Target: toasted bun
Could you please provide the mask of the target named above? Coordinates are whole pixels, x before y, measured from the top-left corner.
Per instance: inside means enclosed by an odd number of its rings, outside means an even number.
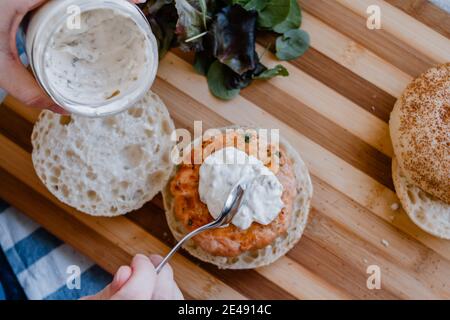
[[[389,125],[395,154],[400,168],[407,180],[423,190],[450,205],[450,62],[440,66],[432,68],[413,81],[397,101],[391,114]]]
[[[392,164],[393,179],[395,188],[400,201],[404,209],[413,222],[426,232],[445,239],[450,239],[450,205],[438,199],[424,191],[415,185],[409,182],[401,170],[396,159],[394,157]]]
[[[231,258],[212,255],[196,245],[193,241],[188,241],[183,247],[193,256],[203,261],[211,263],[223,269],[248,269],[260,267],[270,264],[287,253],[300,239],[306,225],[310,208],[310,203],[312,196],[313,189],[309,173],[306,166],[298,154],[288,142],[280,138],[280,145],[291,160],[294,168],[298,194],[293,204],[293,210],[287,234],[278,238],[270,245],[258,250],[250,251],[244,253],[236,257]],[[180,240],[187,232],[181,224],[175,219],[173,204],[174,200],[170,192],[170,182],[163,191],[164,203],[167,221],[171,231],[176,239]],[[201,140],[195,140],[192,144],[197,145]],[[219,129],[224,132],[226,128]],[[236,127],[227,127],[230,128],[238,128]]]
[[[78,116],[63,116],[47,111],[43,111],[33,130],[32,139],[33,148],[32,159],[37,174],[49,190],[53,194],[61,201],[85,213],[96,216],[114,216],[123,214],[139,208],[157,194],[167,182],[173,167],[170,157],[170,152],[173,145],[170,138],[174,125],[163,102],[154,93],[150,92],[135,107],[120,114],[104,118],[86,118]]]

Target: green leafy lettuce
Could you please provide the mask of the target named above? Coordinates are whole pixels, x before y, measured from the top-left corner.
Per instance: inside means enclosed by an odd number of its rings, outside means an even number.
[[[257,61],[257,57],[255,49],[256,35],[255,37],[257,13],[254,10],[248,11],[238,5],[233,5],[221,9],[215,16],[210,32],[213,37],[212,44],[213,55],[222,63],[226,65],[236,73],[241,74],[255,68]]]
[[[195,52],[194,68],[199,73],[207,77],[208,86],[212,94],[221,99],[228,100],[239,94],[240,90],[247,87],[255,80],[266,80],[278,76],[288,76],[289,72],[281,64],[269,69],[260,62],[260,58],[256,52],[256,37],[257,31],[273,32],[278,35],[275,44],[275,53],[279,60],[291,60],[299,57],[309,48],[309,37],[307,33],[299,29],[301,24],[301,10],[296,0],[150,0],[145,4],[140,5],[149,21],[157,39],[161,58],[172,46],[178,46],[183,50]]]
[[[305,31],[298,29],[291,29],[285,33],[281,36],[277,38],[276,43],[276,55],[278,59],[283,60],[291,60],[295,59],[304,54],[309,47],[309,35]]]

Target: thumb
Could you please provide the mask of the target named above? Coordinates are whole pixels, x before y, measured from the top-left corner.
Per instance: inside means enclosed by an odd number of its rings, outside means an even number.
[[[112,296],[111,300],[151,300],[155,286],[156,280],[156,272],[154,267],[152,263],[148,257],[141,254],[137,254],[133,259],[131,264],[132,274],[128,280],[117,293]]]
[[[7,61],[1,62],[2,73],[10,76],[4,78],[1,85],[7,92],[27,105],[33,107],[50,109],[59,113],[63,113],[63,109],[56,105],[45,93],[37,83],[36,81],[29,71],[16,59],[12,57],[7,58]]]
[[[45,0],[31,0],[27,1],[18,1],[9,3],[1,8],[5,10],[2,14],[3,19],[0,24],[0,42],[0,68],[1,72],[4,76],[0,77],[0,86],[10,94],[29,106],[40,108],[45,108],[60,112],[61,108],[56,105],[45,93],[36,82],[34,78],[22,64],[18,55],[16,44],[16,35],[19,25],[26,13],[42,4]]]

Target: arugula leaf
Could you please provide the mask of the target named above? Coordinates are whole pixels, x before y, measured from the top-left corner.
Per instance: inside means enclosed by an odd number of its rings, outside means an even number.
[[[301,23],[301,10],[296,0],[290,0],[290,6],[289,13],[286,19],[282,22],[274,26],[273,29],[275,32],[283,34],[291,29],[297,29],[300,27]]]
[[[297,58],[305,53],[309,47],[310,39],[308,33],[302,30],[298,29],[292,29],[277,38],[276,43],[276,55],[278,59],[283,60],[292,60]]]
[[[207,75],[207,80],[210,92],[215,96],[223,100],[230,100],[239,94],[240,89],[236,89],[227,87],[226,80],[230,75],[231,70],[225,65],[216,60],[217,61],[213,62],[209,68]]]
[[[282,76],[284,77],[289,76],[289,73],[287,69],[283,66],[279,64],[280,65],[276,65],[274,68],[268,69],[264,71],[258,75],[254,76],[253,79],[263,79],[265,80],[270,79],[276,76]]]
[[[256,37],[255,39],[257,12],[253,10],[247,11],[239,5],[233,5],[221,9],[216,15],[211,26],[210,34],[212,38],[212,51],[214,56],[222,63],[226,65],[236,73],[241,74],[247,71],[255,68],[257,61],[257,55],[255,49]]]
[[[264,8],[258,11],[259,15],[258,16],[258,25],[260,28],[272,30],[275,26],[281,23],[286,20],[290,12],[290,8],[291,0],[269,0]]]

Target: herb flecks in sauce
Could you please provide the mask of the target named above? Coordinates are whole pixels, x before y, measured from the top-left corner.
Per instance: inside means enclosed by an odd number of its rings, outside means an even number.
[[[46,64],[46,74],[52,87],[65,97],[73,101],[88,105],[101,104],[105,101],[119,96],[137,88],[137,80],[142,77],[146,69],[145,66],[150,63],[147,52],[144,48],[147,40],[145,36],[131,18],[110,9],[97,9],[81,13],[81,28],[71,30],[64,24],[61,28],[51,39],[45,54]]]
[[[238,183],[244,188],[245,194],[241,205],[232,221],[234,225],[242,230],[246,230],[255,222],[265,225],[269,224],[277,217],[284,205],[282,200],[283,186],[271,170],[266,167],[262,161],[244,152],[233,147],[226,147],[215,152],[208,156],[200,167],[199,176],[199,190],[200,200],[207,205],[209,212],[215,219],[219,217],[224,203],[233,187]]]

